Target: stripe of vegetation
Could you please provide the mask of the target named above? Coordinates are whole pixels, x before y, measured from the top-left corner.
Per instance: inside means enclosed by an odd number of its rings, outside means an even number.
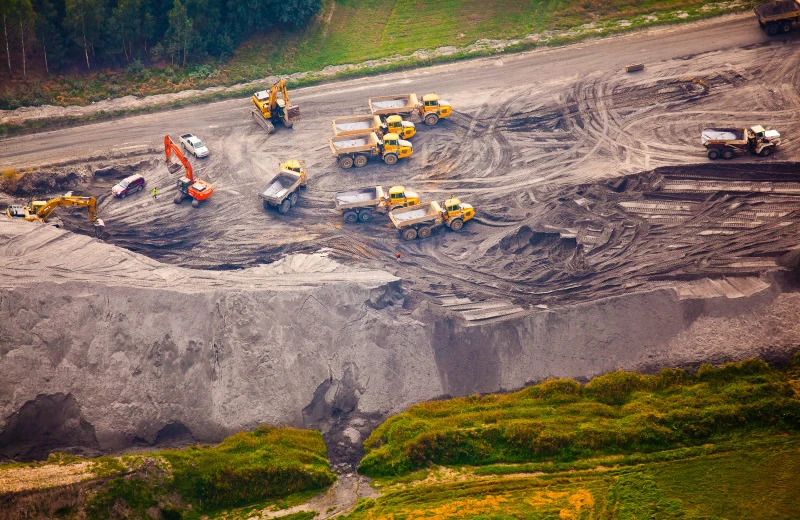
[[[163,518],[190,518],[206,512],[258,503],[270,499],[281,499],[298,493],[323,489],[334,482],[335,477],[329,469],[324,442],[318,431],[263,426],[252,432],[242,432],[232,435],[216,446],[194,446],[184,450],[172,450],[129,457],[133,459],[148,461],[131,474],[112,479],[87,501],[86,512],[90,520],[114,517],[119,510],[130,512],[131,517],[146,517],[145,512],[153,508],[159,509]]]
[[[642,452],[646,453],[698,445],[743,431],[785,432],[800,430],[800,399],[797,392],[800,357],[799,352],[787,371],[770,368],[764,361],[748,360],[716,367],[704,364],[694,373],[678,369],[665,369],[658,375],[650,376],[618,371],[595,378],[584,386],[572,380],[552,380],[511,394],[478,396],[419,404],[383,423],[365,442],[366,453],[359,470],[369,476],[397,476],[434,464],[479,466],[497,463],[562,462],[598,456]]]

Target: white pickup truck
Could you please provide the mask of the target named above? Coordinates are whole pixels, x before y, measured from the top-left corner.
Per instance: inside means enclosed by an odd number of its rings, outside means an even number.
[[[191,133],[180,135],[180,145],[184,152],[189,152],[197,158],[200,158],[208,156],[209,150],[202,141]]]

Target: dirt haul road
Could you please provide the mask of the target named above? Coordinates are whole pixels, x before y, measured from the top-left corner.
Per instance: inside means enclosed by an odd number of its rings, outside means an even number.
[[[796,294],[780,294],[765,274],[779,270],[778,259],[797,247],[800,200],[800,56],[797,36],[766,39],[750,16],[684,26],[561,48],[291,91],[304,116],[291,131],[280,127],[269,137],[249,119],[249,100],[236,100],[5,140],[0,160],[5,166],[22,166],[133,152],[141,144],[156,151],[162,135],[192,131],[208,142],[211,157],[192,161],[199,176],[216,184],[216,193],[198,209],[172,203],[174,176],[167,172],[161,151],[137,157],[139,170],[161,193],[155,201],[144,192],[118,201],[107,196],[115,176],[91,174],[116,159],[96,159],[61,168],[51,194],[67,188],[100,197],[106,244],[53,229],[35,234],[26,223],[9,223],[0,230],[0,312],[3,318],[0,419],[6,418],[5,453],[24,453],[19,440],[47,428],[34,420],[57,403],[69,402],[68,423],[92,425],[74,434],[91,447],[113,448],[183,432],[204,440],[264,421],[311,425],[334,433],[346,456],[377,417],[429,397],[508,389],[549,376],[583,377],[609,370],[730,359],[758,353],[779,356],[798,343]],[[432,129],[419,124],[412,157],[392,167],[374,161],[362,169],[340,170],[326,143],[333,117],[367,113],[367,97],[395,92],[436,90],[457,112]],[[402,184],[417,190],[425,201],[455,194],[476,207],[478,217],[459,234],[441,230],[425,241],[402,243],[387,218],[347,227],[333,208],[333,193],[347,187]],[[698,143],[702,127],[760,123],[783,132],[782,148],[771,158],[741,157],[711,164]],[[310,179],[298,205],[286,216],[264,211],[256,193],[280,162],[291,157],[305,160]],[[58,209],[67,229],[92,234],[83,212]],[[647,63],[642,73],[624,74],[622,67],[633,60]],[[292,256],[271,267],[257,266],[292,254],[321,252],[329,257]],[[339,273],[311,285],[320,270]],[[54,179],[45,168],[31,178]],[[290,278],[283,278],[285,262],[292,266]]]

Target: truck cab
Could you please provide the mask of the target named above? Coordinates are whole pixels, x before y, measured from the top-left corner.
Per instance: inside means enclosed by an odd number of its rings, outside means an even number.
[[[419,107],[420,118],[421,117],[427,126],[433,126],[438,122],[440,118],[445,118],[450,116],[452,112],[452,108],[449,103],[443,100],[440,100],[438,94],[426,94],[423,97]]]
[[[396,134],[400,137],[406,139],[413,137],[416,132],[414,123],[402,120],[402,117],[398,115],[392,115],[387,117],[384,125],[383,126],[386,132]]]
[[[751,149],[752,153],[763,156],[767,156],[771,154],[775,147],[779,146],[781,141],[779,132],[775,130],[765,130],[763,126],[757,125],[750,128],[748,132],[748,143]]]
[[[444,221],[454,230],[459,230],[463,225],[463,223],[473,218],[475,214],[473,206],[466,203],[462,203],[457,197],[449,197],[444,204]]]
[[[279,165],[279,170],[287,170],[292,171],[299,174],[300,178],[301,186],[305,188],[307,180],[306,173],[304,167],[304,161],[300,161],[293,159],[291,159]]]
[[[388,198],[386,204],[387,208],[390,210],[400,207],[412,206],[421,203],[417,193],[409,190],[407,191],[404,186],[394,186],[389,189]]]
[[[388,133],[383,137],[382,148],[382,153],[385,164],[395,164],[398,158],[403,158],[411,156],[413,151],[412,144],[408,141],[399,138],[398,134],[392,133]]]

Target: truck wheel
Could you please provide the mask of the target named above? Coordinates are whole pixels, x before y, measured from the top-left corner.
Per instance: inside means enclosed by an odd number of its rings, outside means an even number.
[[[402,238],[407,241],[411,241],[417,238],[417,232],[416,230],[412,228],[408,228],[402,232]]]
[[[427,226],[422,226],[424,227],[420,227],[417,234],[420,239],[424,239],[430,237],[432,230],[431,228]]]
[[[348,169],[352,167],[354,162],[352,157],[348,156],[344,156],[339,159],[339,166],[344,169]]]
[[[715,149],[709,149],[707,153],[708,158],[711,160],[715,160],[719,158],[720,154],[719,150]]]
[[[771,155],[772,151],[772,147],[770,146],[769,146],[762,149],[759,154],[762,157],[767,157]]]
[[[288,213],[292,206],[290,200],[287,198],[282,201],[278,207],[279,213],[284,214]]]
[[[367,163],[367,157],[363,155],[357,155],[355,158],[354,163],[355,167],[359,168],[364,167]]]
[[[293,206],[297,205],[299,198],[299,196],[297,192],[292,192],[288,197],[289,203],[290,201],[291,206]]]
[[[396,163],[398,159],[397,155],[393,153],[390,153],[385,155],[383,159],[386,164],[388,165],[392,165]]]
[[[199,207],[200,203],[200,201],[196,199],[192,199],[191,205],[195,208]]]
[[[270,205],[268,201],[264,200],[263,201],[263,207],[265,211],[268,211],[270,209]]]
[[[787,33],[791,32],[792,28],[791,22],[785,21],[781,26],[781,30],[784,34]]]
[[[429,126],[433,126],[436,125],[439,119],[438,115],[434,114],[429,114],[425,116],[424,120],[425,124]]]
[[[451,221],[449,225],[450,229],[454,231],[460,231],[463,227],[463,220],[459,218],[456,218]]]
[[[372,216],[372,212],[369,210],[364,210],[359,213],[358,217],[361,222],[367,222],[371,220]]]
[[[406,204],[398,204],[393,206],[392,206],[389,211],[394,211],[394,210],[406,207]]]
[[[183,199],[183,195],[181,194],[174,196],[173,202],[176,204],[181,204],[181,203]]]
[[[126,196],[126,192],[122,192],[120,196],[121,199],[124,199]]]
[[[780,29],[778,25],[774,23],[771,23],[767,25],[766,31],[769,36],[773,36],[777,35]]]
[[[735,155],[734,149],[730,148],[725,148],[722,152],[722,158],[728,160],[732,159]]]
[[[343,216],[344,222],[348,224],[353,224],[357,222],[358,220],[358,215],[356,212],[352,211],[348,211],[343,214]]]

